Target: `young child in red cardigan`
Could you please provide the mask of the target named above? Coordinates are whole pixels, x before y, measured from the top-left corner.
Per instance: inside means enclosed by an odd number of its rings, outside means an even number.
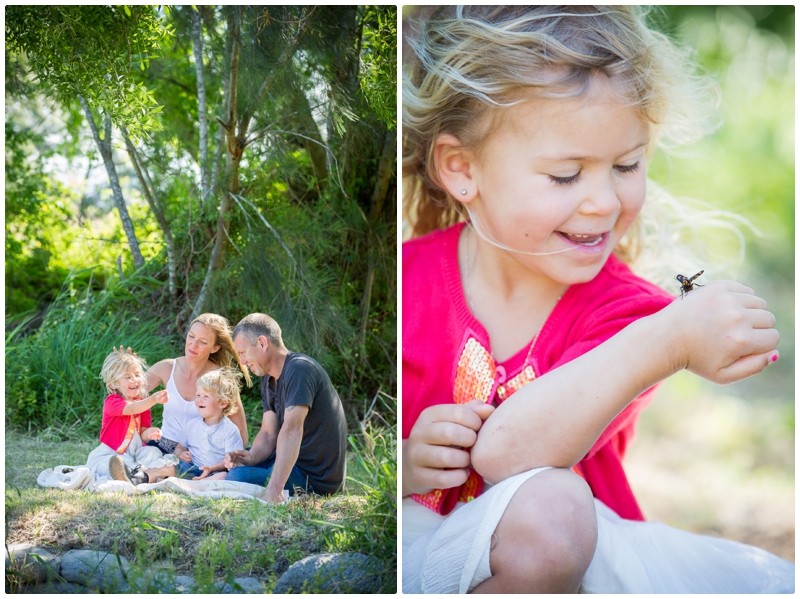
[[[114,351],[105,359],[101,372],[101,376],[109,393],[104,402],[100,438],[101,444],[90,453],[87,464],[96,478],[110,478],[109,461],[113,456],[120,456],[131,469],[140,464],[148,464],[158,468],[165,465],[161,452],[158,448],[145,446],[146,441],[160,439],[161,429],[151,426],[150,408],[157,403],[164,404],[168,401],[167,390],[162,390],[146,398],[146,380],[144,373],[146,366],[144,360],[136,355]]]
[[[404,593],[496,592],[515,593],[578,592],[771,592],[793,590],[793,565],[761,550],[644,521],[621,464],[640,410],[650,401],[655,384],[684,368],[722,385],[756,374],[778,358],[775,318],[751,289],[733,281],[712,281],[678,299],[632,273],[627,264],[647,241],[636,222],[645,202],[647,157],[657,144],[672,145],[702,136],[710,120],[692,107],[703,94],[702,80],[684,71],[685,57],[666,37],[648,29],[637,6],[445,6],[418,26],[403,92],[404,213],[413,238],[403,246],[402,392],[403,586]]]

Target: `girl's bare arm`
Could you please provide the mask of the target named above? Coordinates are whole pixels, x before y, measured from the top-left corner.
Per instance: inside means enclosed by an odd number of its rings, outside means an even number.
[[[490,482],[495,483],[521,472],[541,466],[570,467],[583,458],[614,418],[636,397],[660,381],[683,369],[687,369],[713,382],[727,384],[758,373],[766,367],[779,341],[774,315],[766,311],[766,302],[744,286],[730,281],[718,281],[677,300],[656,314],[636,321],[593,350],[531,382],[498,407],[482,426],[471,452],[472,467]]]
[[[136,401],[129,401],[123,410],[123,415],[135,415],[146,411],[157,403],[165,404],[168,396],[166,390],[162,390],[144,399]]]

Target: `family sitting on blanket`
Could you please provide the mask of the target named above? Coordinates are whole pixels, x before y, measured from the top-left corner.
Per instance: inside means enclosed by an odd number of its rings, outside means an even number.
[[[115,351],[106,359],[101,375],[110,393],[104,405],[101,445],[90,454],[88,465],[94,474],[139,484],[173,476],[241,481],[267,486],[258,496],[267,501],[281,502],[284,488],[292,495],[296,487],[324,495],[340,490],[345,474],[346,423],[341,402],[326,372],[310,357],[290,351],[284,346],[278,324],[266,314],[251,314],[240,322],[232,337],[224,317],[205,313],[193,321],[187,334],[185,356],[161,361],[144,374],[145,362],[131,352]],[[240,373],[231,367],[236,364],[249,385],[248,368],[263,378],[261,388],[264,412],[261,428],[251,447],[244,451],[248,438],[239,391]],[[151,427],[150,407],[156,403],[165,405],[162,429]],[[163,383],[167,389],[145,398],[146,392]]]

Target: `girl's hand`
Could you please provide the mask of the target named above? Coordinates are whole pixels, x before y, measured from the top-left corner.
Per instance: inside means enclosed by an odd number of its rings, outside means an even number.
[[[155,403],[164,404],[168,402],[168,393],[166,390],[162,390],[152,395],[149,399],[153,399]]]
[[[144,430],[142,434],[142,438],[145,443],[152,440],[158,440],[162,438],[162,433],[160,429],[156,427],[151,427]]]
[[[495,409],[477,399],[466,404],[445,404],[429,407],[422,412],[410,433],[409,438],[403,441],[403,497],[415,493],[426,493],[434,489],[451,488],[462,484],[467,480],[470,461],[469,450],[477,439],[477,432]]]
[[[191,462],[192,461],[192,457],[189,450],[186,450],[178,454],[178,458],[183,461],[187,462]]]
[[[113,351],[115,352],[131,354],[135,356],[138,355],[136,352],[132,352],[131,348],[129,347],[128,347],[126,352],[125,349],[121,343],[119,349],[119,351],[116,346],[113,347]]]
[[[215,473],[214,472],[213,468],[210,466],[202,466],[201,465],[200,470],[202,470],[202,474],[199,476],[193,477],[193,480],[200,480],[205,478],[211,474]]]
[[[677,299],[661,312],[672,319],[676,337],[673,341],[675,357],[679,366],[718,384],[729,384],[759,373],[779,356],[776,350],[780,337],[775,328],[776,318],[767,309],[766,301],[756,296],[750,288],[732,281],[715,281],[702,288],[693,290],[682,299]]]

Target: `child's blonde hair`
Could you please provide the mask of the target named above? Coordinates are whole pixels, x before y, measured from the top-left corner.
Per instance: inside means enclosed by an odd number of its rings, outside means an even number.
[[[582,97],[595,77],[603,75],[611,82],[610,89],[617,99],[634,108],[651,127],[650,153],[655,145],[669,149],[696,141],[717,127],[718,88],[709,78],[697,75],[697,69],[688,52],[645,24],[645,8],[630,6],[448,6],[437,9],[408,41],[415,53],[403,82],[403,168],[404,186],[403,213],[413,237],[459,222],[458,202],[447,193],[439,180],[433,159],[434,141],[442,134],[452,134],[466,147],[480,153],[481,145],[505,109],[530,99],[532,90],[539,97]],[[642,246],[637,223],[615,250],[621,259],[632,263]]]
[[[222,400],[228,403],[223,409],[223,415],[228,416],[238,412],[239,386],[242,375],[239,371],[227,367],[208,372],[201,376],[198,380],[196,384],[197,389],[213,392]]]
[[[100,375],[101,379],[105,382],[108,393],[117,393],[122,391],[111,386],[112,384],[127,373],[137,370],[140,374],[136,377],[140,379],[139,397],[144,397],[146,393],[146,378],[143,372],[148,368],[144,359],[134,354],[125,353],[121,351],[115,351],[107,356],[102,367]]]

